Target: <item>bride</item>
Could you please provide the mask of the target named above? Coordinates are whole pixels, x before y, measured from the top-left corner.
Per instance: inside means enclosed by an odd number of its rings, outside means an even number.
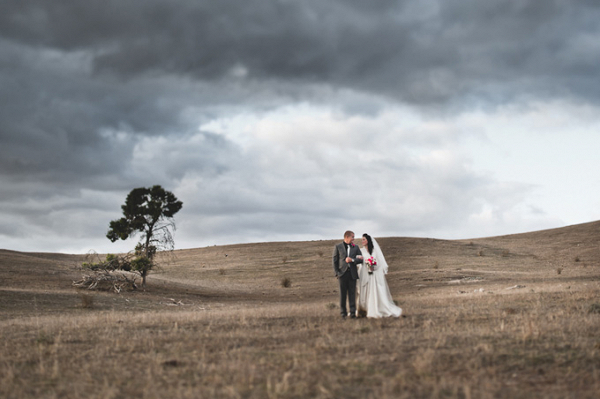
[[[361,251],[363,258],[363,262],[359,271],[359,311],[366,311],[366,316],[371,318],[392,317],[398,317],[402,314],[402,309],[395,305],[388,287],[385,277],[388,271],[388,267],[383,254],[376,240],[367,234],[363,234]]]

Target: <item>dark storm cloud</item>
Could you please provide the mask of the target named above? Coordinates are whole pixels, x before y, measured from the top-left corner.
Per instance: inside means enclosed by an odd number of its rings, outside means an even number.
[[[202,99],[192,93],[182,91],[179,84],[164,80],[136,80],[127,82],[111,79],[94,79],[89,76],[89,57],[83,53],[65,53],[54,50],[36,50],[3,40],[0,43],[1,70],[0,111],[0,174],[12,179],[82,184],[84,178],[90,184],[98,184],[103,179],[118,176],[126,187],[138,178],[125,179],[124,171],[129,169],[135,147],[144,137],[174,134],[186,134],[198,127],[182,121],[180,117],[182,109],[189,105],[203,103]],[[228,146],[224,138],[207,142],[207,152],[220,145]]]
[[[11,2],[13,7],[3,14],[0,33],[14,41],[69,50],[85,49],[94,51],[93,67],[96,73],[109,73],[127,77],[156,73],[186,74],[196,79],[208,80],[222,78],[236,67],[246,68],[247,78],[322,83],[380,93],[418,104],[471,101],[475,98],[492,104],[523,95],[567,95],[598,98],[598,48],[593,39],[599,33],[600,6],[590,1],[565,1],[499,0],[491,2],[450,0],[410,2],[388,1],[363,2],[281,1],[252,0],[241,3],[232,1],[204,2],[131,1],[47,2],[41,1]]]

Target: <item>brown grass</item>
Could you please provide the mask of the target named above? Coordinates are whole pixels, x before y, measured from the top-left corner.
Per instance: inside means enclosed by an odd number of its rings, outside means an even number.
[[[88,292],[94,307],[86,308],[80,293],[68,285],[79,273],[74,267],[80,257],[55,254],[25,254],[0,250],[0,396],[8,398],[144,397],[149,398],[341,398],[531,398],[595,398],[600,390],[600,284],[598,239],[600,222],[521,235],[461,241],[402,238],[378,238],[391,266],[387,277],[391,292],[407,316],[399,319],[371,319],[343,320],[338,317],[336,284],[329,259],[319,257],[319,251],[329,253],[335,241],[241,245],[177,251],[175,260],[149,279],[148,291],[118,294]],[[286,289],[279,283],[286,277],[295,283]],[[567,262],[571,265],[558,276],[556,269]],[[573,263],[575,250],[586,262]]]

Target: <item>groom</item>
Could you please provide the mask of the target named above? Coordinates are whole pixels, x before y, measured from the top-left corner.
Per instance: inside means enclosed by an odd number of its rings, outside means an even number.
[[[338,279],[340,287],[340,300],[341,314],[344,319],[347,315],[346,298],[348,297],[351,318],[356,318],[356,281],[358,278],[357,263],[362,263],[363,261],[360,250],[354,243],[355,234],[351,231],[346,231],[344,235],[344,241],[336,245],[333,251],[333,266],[335,274]]]

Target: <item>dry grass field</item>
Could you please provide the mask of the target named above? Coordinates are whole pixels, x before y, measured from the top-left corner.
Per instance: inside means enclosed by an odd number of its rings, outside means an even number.
[[[418,238],[378,238],[391,269],[387,277],[393,297],[405,311],[404,318],[342,320],[339,316],[337,282],[333,277],[331,254],[335,241],[290,242],[212,247],[176,251],[160,270],[150,276],[146,291],[114,293],[77,290],[70,284],[81,276],[82,255],[0,252],[0,397],[7,398],[494,398],[599,398],[600,390],[600,221],[558,229],[499,237],[453,241]]]

